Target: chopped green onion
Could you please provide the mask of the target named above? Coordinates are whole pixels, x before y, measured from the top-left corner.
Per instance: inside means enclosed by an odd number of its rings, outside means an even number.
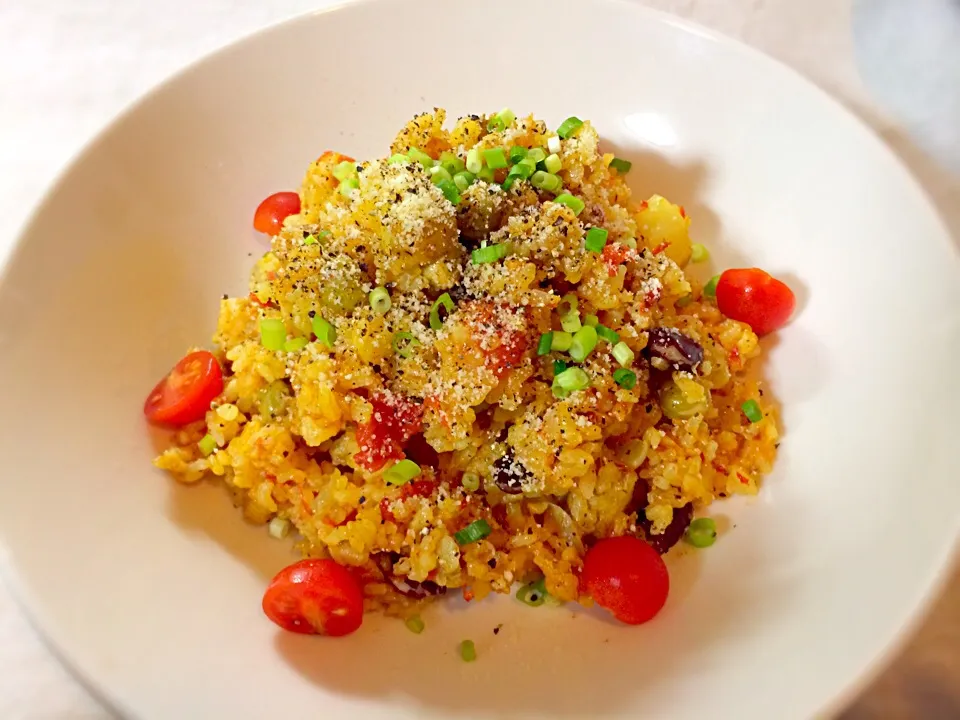
[[[527,157],[535,163],[539,163],[545,160],[547,153],[541,148],[537,147],[529,150]]]
[[[583,324],[588,326],[597,327],[599,324],[599,318],[593,314],[589,314],[584,317]]]
[[[717,530],[715,521],[710,518],[699,518],[692,521],[685,534],[685,540],[690,544],[698,548],[705,548],[714,544],[717,536]]]
[[[348,198],[350,197],[353,191],[359,189],[359,180],[355,177],[350,177],[340,181],[339,190],[340,194]]]
[[[411,332],[405,331],[394,333],[392,340],[392,345],[394,352],[404,358],[408,358],[412,356],[414,346],[421,344],[420,342]]]
[[[711,297],[711,298],[716,296],[716,289],[721,275],[716,275],[711,278],[704,287],[703,292],[704,297]]]
[[[631,249],[637,249],[637,243],[636,239],[632,237],[627,237],[629,238],[622,239],[620,243]]]
[[[368,299],[371,308],[378,314],[384,314],[391,308],[391,299],[388,290],[383,287],[378,287],[370,292]]]
[[[286,340],[283,348],[285,352],[298,352],[307,346],[309,342],[307,338],[302,336],[291,338]]]
[[[572,342],[573,336],[571,332],[561,331],[554,331],[552,335],[551,350],[561,352],[565,352],[570,349]]]
[[[356,163],[349,161],[343,161],[336,165],[333,170],[333,174],[336,179],[341,181],[350,177],[357,175]]]
[[[515,113],[509,108],[505,108],[498,113],[498,117],[502,120],[507,127],[511,126],[514,122],[516,118]]]
[[[608,231],[602,228],[592,227],[587,230],[585,238],[585,246],[588,251],[598,253],[602,252],[606,244],[608,236]]]
[[[544,159],[544,164],[547,172],[554,174],[558,173],[562,167],[561,159],[557,153],[553,153]]]
[[[407,458],[396,463],[384,472],[383,478],[386,483],[393,485],[403,485],[421,474],[421,467]]]
[[[415,634],[421,634],[425,628],[425,623],[419,615],[415,615],[405,619],[404,623],[408,630],[409,630]]]
[[[620,341],[619,334],[605,326],[597,324],[596,327],[596,331],[598,336],[612,345],[617,345]]]
[[[578,363],[582,363],[586,358],[594,349],[598,342],[598,333],[596,329],[590,326],[583,326],[574,334],[569,354],[571,358]]]
[[[482,264],[491,263],[503,258],[507,255],[508,249],[505,244],[495,244],[477,248],[471,252],[471,257],[473,264]]]
[[[286,537],[290,529],[290,522],[283,518],[275,517],[271,519],[268,525],[268,533],[272,538],[280,540]]]
[[[466,170],[476,175],[483,168],[482,159],[478,148],[472,148],[467,152],[466,165]]]
[[[463,473],[461,480],[461,484],[466,491],[471,492],[475,492],[479,490],[480,484],[480,478],[476,473],[470,472]]]
[[[692,294],[687,294],[677,300],[675,304],[677,308],[682,308],[688,306],[692,302],[693,298]]]
[[[510,108],[505,108],[489,119],[487,128],[489,132],[501,132],[506,128],[512,125],[516,118],[514,113]]]
[[[534,607],[539,607],[546,601],[547,593],[545,589],[545,582],[543,578],[539,580],[525,585],[518,590],[516,594],[516,598],[525,604]]]
[[[307,237],[303,239],[303,245],[309,245],[315,244],[318,242],[317,237],[311,234],[307,236]]]
[[[615,157],[610,163],[609,167],[617,172],[621,174],[625,174],[631,169],[632,165],[630,161]]]
[[[477,173],[477,178],[485,182],[489,183],[493,183],[495,178],[494,176],[494,172],[491,168],[483,166]]]
[[[709,252],[705,246],[699,243],[694,243],[691,247],[691,260],[696,263],[703,262],[709,259]]]
[[[561,138],[558,136],[552,136],[548,138],[547,145],[547,149],[549,153],[554,154],[558,154],[561,150]]]
[[[434,166],[434,160],[425,152],[417,148],[410,148],[407,155],[410,160],[420,163],[423,167],[428,169]]]
[[[562,329],[569,333],[576,333],[582,328],[582,324],[579,315],[576,311],[572,311],[560,317]]]
[[[553,338],[553,331],[542,334],[540,338],[537,349],[537,355],[542,356],[547,354],[550,352]]]
[[[478,519],[454,534],[454,538],[458,544],[462,546],[476,542],[483,538],[487,537],[492,531],[491,527],[485,519]]]
[[[755,423],[760,421],[764,418],[763,413],[759,405],[756,400],[751,399],[745,402],[740,406],[744,414],[751,423]]]
[[[553,372],[554,376],[558,375],[567,369],[568,365],[562,360],[558,359],[554,360],[553,367]]]
[[[581,369],[577,367],[571,367],[564,370],[555,376],[553,381],[552,388],[553,394],[560,399],[564,398],[574,391],[588,388],[590,383],[588,375]]]
[[[435,183],[445,197],[451,204],[456,205],[460,203],[461,199],[457,185],[450,179],[444,179]]]
[[[461,658],[464,662],[472,662],[476,660],[476,650],[474,642],[468,639],[462,641],[459,646],[459,651]]]
[[[217,444],[214,438],[210,434],[206,434],[198,443],[198,447],[204,456],[208,456],[216,450]]]
[[[315,315],[312,322],[312,328],[318,342],[326,345],[332,349],[335,343],[337,335],[334,326],[319,315]]]
[[[612,349],[612,354],[619,364],[624,367],[629,367],[633,362],[635,358],[635,355],[631,348],[621,341],[616,343]]]
[[[526,158],[528,154],[528,149],[520,146],[514,146],[510,148],[509,157],[510,162],[515,164]]]
[[[449,293],[442,293],[434,302],[431,307],[429,315],[429,323],[432,330],[440,330],[444,321],[440,318],[440,307],[442,306],[446,311],[447,316],[454,311],[454,304]]]
[[[558,176],[542,171],[536,171],[531,178],[531,184],[536,188],[546,190],[550,192],[555,192],[561,188],[562,182]]]
[[[617,368],[613,374],[613,378],[616,383],[627,390],[631,389],[636,385],[637,377],[634,371],[626,368]]]
[[[562,297],[557,309],[561,316],[578,311],[579,303],[578,296],[573,292],[569,292]]]
[[[465,162],[452,152],[442,152],[439,161],[441,166],[452,176],[465,169]]]
[[[554,202],[567,206],[573,211],[575,215],[579,215],[585,207],[585,203],[580,199],[568,193],[565,193],[558,196],[554,199]]]
[[[433,183],[438,185],[443,180],[452,181],[452,176],[449,171],[440,165],[436,165],[428,170],[429,174]]]
[[[583,121],[575,116],[571,116],[561,123],[557,130],[557,135],[563,139],[567,139],[583,125]]]
[[[462,171],[453,176],[454,183],[460,192],[464,192],[474,182],[476,177],[473,173],[466,171]]]
[[[487,167],[493,170],[499,169],[507,167],[508,163],[506,156],[503,149],[498,147],[499,148],[494,148],[483,150],[482,154]]]
[[[399,153],[390,156],[388,160],[388,164],[392,164],[407,163],[410,159],[407,155]]]
[[[317,235],[317,239],[318,241],[322,240],[331,235],[331,231],[329,229],[325,229],[320,231]]]
[[[528,158],[527,158],[520,161],[512,167],[509,174],[518,176],[526,179],[532,176],[536,171],[536,163]]]
[[[286,329],[282,320],[276,319],[261,319],[260,324],[261,342],[262,346],[268,350],[274,351],[278,351],[282,350],[286,339]]]

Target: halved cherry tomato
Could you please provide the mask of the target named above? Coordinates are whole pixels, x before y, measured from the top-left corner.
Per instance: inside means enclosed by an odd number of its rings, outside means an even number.
[[[795,308],[796,300],[793,292],[786,284],[758,268],[728,269],[722,273],[716,287],[716,299],[720,311],[729,318],[747,323],[759,335],[764,335],[778,329],[787,323]]]
[[[211,401],[221,393],[223,388],[223,377],[221,368],[215,356],[207,351],[196,351],[182,358],[166,377],[162,379],[150,393],[144,405],[144,413],[151,422],[176,426],[180,426],[202,419],[209,408]]]
[[[669,578],[666,566],[658,553],[647,543],[633,536],[621,536],[600,540],[587,552],[580,578],[581,591],[590,594],[598,605],[611,611],[618,620],[628,624],[642,624],[653,618],[664,606],[669,590]]]
[[[363,608],[363,595],[359,582],[348,570],[330,559],[305,559],[283,569],[272,580],[265,592],[262,603],[263,610],[269,619],[285,630],[303,634],[319,634],[333,636],[342,636],[354,632],[362,624]]]
[[[254,228],[258,231],[272,236],[278,234],[286,217],[299,213],[301,208],[300,198],[296,192],[279,192],[271,195],[262,201],[256,209],[253,222]]]

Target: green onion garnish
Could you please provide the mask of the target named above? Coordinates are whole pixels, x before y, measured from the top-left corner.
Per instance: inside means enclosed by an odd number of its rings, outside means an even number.
[[[204,456],[208,456],[216,450],[217,444],[212,435],[206,434],[198,443],[198,447]]]
[[[619,173],[624,174],[630,170],[632,166],[632,162],[619,158],[615,157],[610,163],[609,167]]]
[[[558,360],[554,360],[553,367],[553,372],[554,376],[559,374],[566,370],[568,366],[567,363],[562,360],[556,359]]]
[[[466,491],[471,492],[475,492],[479,490],[480,484],[480,478],[478,474],[471,472],[465,472],[461,479],[461,484]]]
[[[465,191],[471,185],[472,185],[476,177],[474,174],[468,171],[462,171],[453,176],[453,182],[461,193]]]
[[[399,153],[390,156],[388,160],[388,164],[393,164],[406,163],[410,160],[407,155]]]
[[[499,169],[507,167],[508,163],[506,156],[502,148],[497,148],[483,150],[482,154],[487,167],[493,170]]]
[[[444,168],[451,176],[455,175],[465,169],[465,162],[452,152],[442,152],[439,159],[440,166]]]
[[[635,358],[635,355],[631,348],[621,341],[616,343],[612,349],[612,354],[619,364],[624,367],[629,367],[633,362]]]
[[[514,146],[510,148],[509,157],[510,162],[515,164],[526,158],[528,154],[528,149],[520,146]]]
[[[681,308],[688,306],[692,302],[693,298],[692,294],[688,294],[676,300],[675,305],[676,307]]]
[[[593,314],[589,314],[584,317],[583,322],[584,325],[588,325],[596,328],[599,324],[599,318]]]
[[[451,204],[456,205],[460,203],[461,199],[457,185],[450,179],[443,179],[435,183],[445,197]]]
[[[515,597],[522,602],[532,607],[538,607],[544,604],[546,600],[547,594],[545,587],[545,581],[543,577],[539,580],[525,585],[518,590]]]
[[[562,169],[562,163],[558,154],[554,153],[545,158],[543,162],[548,173],[557,174]]]
[[[616,383],[627,390],[631,389],[636,385],[637,377],[634,371],[626,368],[617,368],[613,374],[613,378]]]
[[[446,311],[446,316],[454,311],[454,304],[449,293],[442,293],[434,302],[431,307],[429,317],[429,323],[432,330],[440,330],[444,321],[440,318],[440,311],[441,305]]]
[[[357,171],[355,163],[351,161],[344,161],[337,164],[333,169],[333,174],[336,179],[341,181],[353,176],[357,175]]]
[[[487,128],[489,132],[501,132],[512,124],[516,118],[514,113],[510,108],[505,108],[489,119]]]
[[[582,363],[593,350],[596,346],[598,342],[598,333],[596,329],[590,326],[583,326],[574,334],[569,352],[571,359],[578,363]]]
[[[293,337],[295,338],[290,338],[285,341],[283,350],[286,352],[297,352],[308,346],[309,340],[305,337]]]
[[[590,384],[588,375],[581,368],[575,367],[570,367],[555,376],[553,381],[552,388],[553,394],[557,397],[562,399],[568,396],[571,392],[587,388]]]
[[[415,634],[421,634],[425,628],[425,624],[419,615],[415,615],[405,619],[404,623],[407,628],[408,629]]]
[[[596,332],[599,337],[612,345],[616,345],[620,340],[618,333],[602,325],[598,324],[596,327]]]
[[[359,189],[359,180],[355,177],[350,177],[340,181],[339,190],[340,194],[348,198],[350,197],[353,191]]]
[[[608,231],[602,228],[592,227],[587,230],[585,238],[585,246],[587,250],[596,253],[601,253],[606,245],[608,235]]]
[[[472,148],[467,153],[467,157],[465,165],[467,170],[475,175],[480,172],[483,166],[479,148]]]
[[[567,206],[573,211],[575,215],[579,215],[585,207],[585,203],[580,199],[568,193],[565,193],[558,196],[554,199],[554,202]]]
[[[537,171],[532,176],[530,180],[532,185],[537,188],[551,192],[555,192],[560,189],[562,183],[559,177],[553,174],[543,171]]]
[[[557,130],[559,137],[563,139],[567,139],[583,125],[583,121],[575,116],[571,116],[561,123]]]
[[[537,348],[537,355],[542,356],[547,354],[550,352],[553,338],[553,331],[542,334],[539,340]]]
[[[573,337],[572,333],[565,331],[554,331],[552,335],[551,350],[561,352],[565,352],[569,350],[571,346]]]
[[[491,168],[484,166],[477,173],[477,178],[485,182],[489,183],[493,183],[495,178],[494,176],[494,172]]]
[[[317,237],[311,234],[307,236],[307,237],[303,239],[303,245],[309,245],[315,244],[318,242]]]
[[[478,519],[454,534],[454,538],[458,544],[462,546],[476,542],[483,538],[488,536],[492,531],[491,527],[485,519]]]
[[[472,662],[476,660],[476,651],[474,642],[468,639],[462,641],[459,646],[459,651],[461,658],[464,662]]]
[[[637,243],[636,239],[632,237],[627,237],[629,238],[622,239],[620,243],[631,249],[637,249]]]
[[[714,544],[717,536],[717,530],[715,521],[710,518],[699,518],[692,521],[685,533],[685,540],[690,544],[698,548],[705,548]]]
[[[549,137],[547,143],[547,151],[551,154],[558,154],[561,150],[561,141],[560,137],[554,135]]]
[[[414,347],[421,343],[411,332],[405,331],[394,333],[392,340],[392,345],[394,352],[404,358],[408,358],[412,356]]]
[[[507,255],[508,249],[505,244],[495,244],[478,248],[472,251],[471,256],[473,264],[480,264],[491,263],[503,258]]]
[[[696,263],[703,262],[709,259],[709,252],[705,246],[699,243],[694,243],[691,248],[691,260]]]
[[[704,297],[711,297],[711,298],[716,296],[716,289],[721,275],[716,275],[711,278],[704,287],[703,292]]]
[[[545,160],[547,153],[541,148],[537,147],[529,150],[527,157],[535,163],[539,163]]]
[[[407,155],[410,160],[420,163],[423,167],[428,169],[434,166],[434,160],[425,152],[417,148],[410,148]]]
[[[327,346],[332,349],[335,343],[337,335],[334,326],[319,315],[315,315],[312,322],[313,331],[317,338],[317,341]]]
[[[435,165],[428,171],[432,181],[435,184],[439,184],[443,180],[452,181],[452,176],[449,171],[440,165]]]
[[[317,240],[319,241],[324,239],[332,234],[329,229],[325,229],[317,233]]]
[[[276,319],[262,319],[260,322],[261,345],[268,350],[274,351],[278,351],[282,350],[286,339],[286,329],[282,320]]]
[[[763,413],[759,405],[756,400],[750,399],[742,404],[741,408],[744,414],[751,423],[755,423],[760,421],[764,418]]]
[[[368,299],[371,308],[378,314],[384,314],[391,308],[391,299],[388,290],[383,287],[378,287],[370,292]]]
[[[530,159],[527,158],[520,161],[511,168],[510,173],[526,179],[532,176],[536,171],[536,163]]]
[[[421,467],[411,460],[405,459],[396,463],[385,471],[383,477],[386,483],[392,485],[403,485],[421,474]]]

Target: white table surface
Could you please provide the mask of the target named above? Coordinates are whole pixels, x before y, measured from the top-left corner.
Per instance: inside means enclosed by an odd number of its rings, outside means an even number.
[[[105,122],[149,88],[200,55],[269,23],[332,3],[328,0],[162,0],[0,0],[0,258],[5,256],[33,204],[62,167]],[[960,0],[647,0],[647,4],[676,13],[743,40],[794,66],[841,99],[890,143],[928,191],[956,238],[960,238]],[[960,575],[956,576],[900,659],[844,714],[844,720],[876,718],[960,718]],[[57,662],[22,616],[6,589],[0,584],[0,718],[7,720],[106,718],[111,716]]]

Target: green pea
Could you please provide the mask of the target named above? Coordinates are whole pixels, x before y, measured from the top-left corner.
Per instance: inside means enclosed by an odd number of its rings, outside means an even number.
[[[691,523],[686,532],[685,538],[688,543],[698,548],[705,548],[714,544],[717,536],[716,522],[710,518],[698,518]]]
[[[706,410],[709,404],[706,399],[692,400],[672,381],[665,384],[660,391],[659,399],[664,415],[671,419],[678,420],[686,419]]]

